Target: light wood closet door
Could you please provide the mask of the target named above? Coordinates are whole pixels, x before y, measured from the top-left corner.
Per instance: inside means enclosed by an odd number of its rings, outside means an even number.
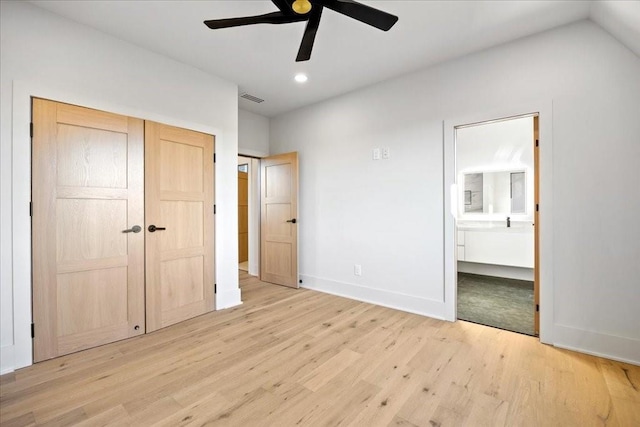
[[[298,158],[297,153],[293,152],[261,159],[261,266],[260,270],[261,280],[272,283],[298,288],[297,243]]]
[[[33,276],[34,361],[40,361],[140,334],[145,333],[144,292],[144,233],[124,232],[136,225],[143,227],[143,121],[113,114],[34,98],[33,105],[32,201],[33,205],[32,232]]]
[[[214,144],[213,136],[146,121],[145,126],[145,179],[146,251],[146,284],[147,330],[152,331],[214,310],[214,166],[213,162]],[[152,226],[158,227],[156,231],[150,231]]]
[[[238,260],[240,263],[248,261],[248,173],[239,171],[238,174],[238,256]]]

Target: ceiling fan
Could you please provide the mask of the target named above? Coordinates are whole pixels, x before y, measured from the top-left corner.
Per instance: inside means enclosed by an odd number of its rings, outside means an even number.
[[[278,7],[279,11],[256,16],[209,20],[203,22],[211,29],[217,29],[264,23],[271,24],[280,24],[307,21],[307,23],[297,57],[296,62],[306,61],[310,59],[314,41],[318,28],[323,8],[325,7],[379,29],[387,32],[397,21],[398,17],[393,15],[352,0],[271,0]]]

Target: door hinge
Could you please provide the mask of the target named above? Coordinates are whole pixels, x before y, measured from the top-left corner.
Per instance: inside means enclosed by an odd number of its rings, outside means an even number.
[[[30,124],[30,137],[33,138],[34,134],[34,126],[32,121]]]
[[[214,216],[217,212],[216,205],[214,204],[213,208]]]
[[[539,204],[536,204],[536,212],[540,211],[539,210]]]
[[[213,156],[213,162],[216,163],[216,153],[214,153]]]
[[[535,146],[538,147],[539,145],[539,141],[537,138],[535,141]]]
[[[31,218],[33,215],[32,202],[29,202],[29,214]]]
[[[34,323],[31,323],[31,338],[34,338],[35,336],[35,330]]]
[[[214,294],[217,293],[217,285],[218,284],[214,283]]]
[[[536,312],[537,312],[541,311],[539,309],[539,304],[536,304]]]

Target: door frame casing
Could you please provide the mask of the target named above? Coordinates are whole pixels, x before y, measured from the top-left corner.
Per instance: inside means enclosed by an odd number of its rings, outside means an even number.
[[[443,199],[444,203],[443,210],[444,291],[443,296],[445,308],[445,320],[457,321],[457,263],[455,219],[452,213],[452,196],[456,183],[455,138],[456,127],[466,125],[483,123],[511,117],[531,115],[537,113],[539,117],[539,163],[540,224],[535,225],[539,228],[540,244],[537,249],[540,257],[539,280],[540,302],[540,341],[544,343],[553,343],[553,234],[553,184],[552,131],[553,109],[552,100],[541,100],[515,105],[509,105],[447,119],[443,123]]]
[[[31,98],[38,98],[90,108],[122,115],[155,121],[216,136],[216,147],[224,147],[224,134],[219,128],[165,116],[157,113],[107,102],[97,96],[89,96],[85,93],[74,92],[68,88],[58,88],[50,84],[14,79],[13,84],[11,145],[12,149],[11,193],[12,267],[13,323],[13,352],[3,350],[3,365],[12,369],[6,372],[33,365],[33,345],[31,335],[32,309],[31,305],[32,297],[31,282],[32,278],[31,244],[32,238],[29,205],[31,201],[31,149],[29,128],[31,121]],[[221,283],[218,279],[223,272],[216,268],[216,283]],[[224,226],[219,224],[217,215],[214,219],[216,230]],[[224,236],[216,235],[215,247],[218,248],[218,240]],[[218,300],[216,297],[216,309],[227,308],[218,306]],[[239,287],[237,291],[239,301]]]
[[[260,176],[260,158],[251,158],[250,167],[249,180],[249,271],[249,275],[260,276],[260,224],[261,220],[260,213],[261,209],[260,200],[260,191],[261,187]]]

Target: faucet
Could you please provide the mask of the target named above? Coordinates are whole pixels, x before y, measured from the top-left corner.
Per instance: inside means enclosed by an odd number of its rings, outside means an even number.
[[[506,222],[507,220],[507,228],[510,228],[511,226],[511,222],[510,217],[507,217]]]

